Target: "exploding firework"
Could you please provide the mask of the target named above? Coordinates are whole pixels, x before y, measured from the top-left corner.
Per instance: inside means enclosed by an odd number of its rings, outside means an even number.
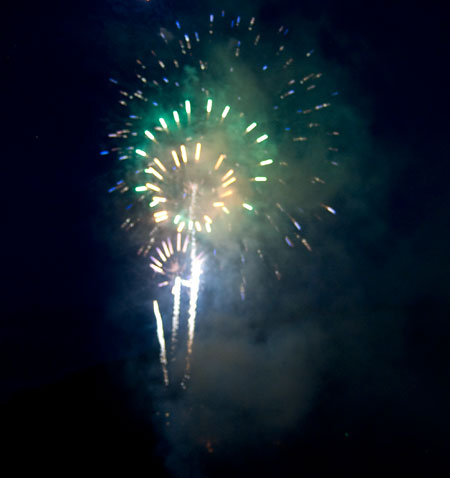
[[[165,339],[168,334],[156,300],[154,306],[165,384],[169,383],[167,353],[175,353],[181,316],[187,319],[186,356],[186,377],[189,373],[195,333],[195,321],[204,263],[211,252],[226,250],[231,241],[238,243],[242,263],[251,246],[279,280],[282,275],[275,259],[267,259],[263,236],[292,248],[299,246],[311,251],[302,223],[308,208],[319,218],[321,212],[335,214],[335,210],[320,199],[320,188],[326,181],[313,171],[337,166],[335,140],[339,133],[327,125],[326,112],[337,93],[321,88],[322,74],[310,63],[313,50],[305,50],[299,62],[292,54],[288,28],[281,26],[271,33],[258,29],[255,18],[229,17],[223,12],[205,16],[205,21],[194,28],[177,21],[172,27],[160,28],[147,58],[136,59],[135,84],[127,87],[114,78],[109,80],[118,87],[120,104],[127,112],[126,122],[109,135],[113,144],[101,154],[115,153],[124,166],[123,175],[109,191],[122,193],[127,199],[127,216],[121,227],[138,230],[141,245],[138,252],[147,259],[160,287],[170,289],[173,305],[170,347],[168,352]],[[308,144],[320,144],[322,152],[313,167]],[[245,298],[247,281],[243,267],[240,271],[240,297]],[[319,193],[307,195],[313,186]],[[185,302],[188,308],[182,314],[181,305]],[[189,298],[183,302],[182,296],[184,290]]]

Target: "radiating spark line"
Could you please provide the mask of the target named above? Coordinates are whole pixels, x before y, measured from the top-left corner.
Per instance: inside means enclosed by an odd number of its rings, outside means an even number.
[[[236,181],[236,177],[233,177],[223,183],[222,186],[224,188],[228,187],[231,184]]]
[[[232,174],[233,176],[234,170],[232,169],[230,169],[221,179],[222,182],[229,178]]]
[[[136,153],[141,156],[146,157],[147,157],[147,153],[144,151],[140,149],[136,149]]]
[[[188,160],[187,158],[187,154],[186,147],[183,145],[180,146],[180,147],[183,163],[185,163],[186,164]]]
[[[145,172],[148,174],[152,174],[156,177],[162,181],[164,179],[162,175],[157,171],[153,168],[151,167],[147,169],[145,169]]]
[[[146,183],[146,185],[145,185],[147,189],[150,189],[154,191],[159,192],[161,191],[161,187],[160,189],[159,187],[155,185],[150,183]]]
[[[259,143],[260,143],[268,139],[268,135],[266,134],[265,134],[261,136],[256,139],[256,142]]]
[[[162,244],[164,252],[167,258],[168,258],[172,255],[171,254],[169,250],[168,246],[165,241],[162,241]]]
[[[233,191],[234,190],[231,189],[227,190],[223,192],[219,195],[219,199],[220,197],[221,199],[233,195]]]
[[[225,119],[228,114],[230,110],[230,106],[227,105],[224,109],[221,116],[222,120]]]
[[[221,153],[214,167],[214,170],[218,170],[220,167],[223,161],[226,157],[226,155]]]
[[[245,133],[248,133],[252,131],[257,125],[257,124],[258,123],[254,122],[251,124],[246,128]]]
[[[153,256],[150,256],[150,258],[157,266],[162,268],[163,266],[163,264]]]
[[[154,312],[156,320],[157,326],[157,335],[160,347],[160,361],[162,368],[165,386],[169,386],[169,380],[167,366],[167,360],[165,343],[164,334],[163,321],[160,312],[158,302],[154,299],[153,304]]]
[[[170,254],[173,255],[174,253],[174,251],[171,239],[169,236],[167,242],[169,248]]]
[[[191,115],[191,104],[189,100],[185,100],[185,108],[188,120],[188,123],[190,123]]]
[[[174,150],[172,150],[171,153],[176,166],[176,167],[180,167],[180,162],[176,151]]]
[[[173,115],[175,122],[179,128],[180,125],[180,120],[179,115],[177,111],[173,111]]]
[[[201,143],[197,143],[196,146],[195,157],[195,161],[199,161],[201,152]]]
[[[158,158],[155,157],[153,160],[158,167],[164,172],[166,172],[167,171],[165,167]]]
[[[167,261],[167,259],[164,255],[160,248],[157,247],[156,250],[162,261],[165,262]]]
[[[168,127],[166,122],[163,118],[159,118],[159,121],[163,129],[167,132],[168,132]]]
[[[329,212],[334,215],[336,215],[336,211],[331,207],[327,205],[323,204],[320,205]]]
[[[145,133],[146,136],[152,141],[156,143],[158,143],[154,135],[148,130],[146,130]]]

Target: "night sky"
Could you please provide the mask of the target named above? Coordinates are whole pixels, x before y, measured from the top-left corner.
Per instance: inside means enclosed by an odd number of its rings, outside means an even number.
[[[226,10],[249,16],[257,14],[265,26],[286,24],[314,43],[328,79],[339,88],[346,162],[337,180],[337,218],[310,231],[315,253],[297,255],[298,267],[290,267],[286,280],[269,294],[255,293],[248,303],[224,306],[227,296],[208,289],[199,305],[198,336],[191,387],[184,393],[163,391],[151,304],[151,274],[120,226],[120,215],[108,195],[114,161],[100,156],[117,109],[117,99],[107,80],[130,68],[147,43],[149,34],[179,18],[188,21],[223,7],[217,2],[114,0],[70,1],[62,2],[20,2],[6,8],[6,31],[3,50],[4,101],[3,210],[4,294],[1,333],[1,431],[5,454],[19,470],[56,472],[63,477],[71,469],[146,473],[152,476],[320,476],[344,472],[348,477],[394,471],[432,476],[449,468],[450,393],[449,256],[449,157],[448,84],[449,18],[437,2],[276,1],[226,2]]]

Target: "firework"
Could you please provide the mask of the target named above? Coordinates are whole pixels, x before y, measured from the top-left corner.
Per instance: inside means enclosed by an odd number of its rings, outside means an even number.
[[[127,110],[126,122],[110,135],[112,146],[101,154],[115,153],[124,166],[123,175],[109,191],[122,193],[128,199],[127,216],[123,223],[125,229],[139,229],[142,243],[138,253],[147,258],[160,287],[170,287],[173,303],[171,338],[171,354],[176,348],[181,317],[187,317],[186,377],[189,373],[195,333],[195,323],[203,266],[209,251],[224,249],[232,241],[239,242],[241,262],[245,262],[251,237],[259,257],[268,263],[259,232],[265,230],[271,239],[292,248],[298,245],[311,252],[311,246],[303,234],[302,213],[307,206],[317,215],[337,213],[333,207],[319,200],[317,205],[299,204],[299,193],[312,185],[318,190],[326,183],[325,179],[309,172],[308,144],[320,141],[323,151],[318,169],[337,166],[335,141],[340,133],[325,125],[324,110],[328,109],[337,93],[321,89],[322,73],[308,64],[314,51],[306,49],[299,62],[292,56],[288,28],[281,26],[272,33],[258,29],[255,18],[229,17],[223,12],[205,16],[195,29],[178,21],[174,25],[159,29],[147,58],[137,58],[134,85],[124,87],[115,79],[110,80],[119,90],[119,104]],[[168,378],[163,320],[156,301],[154,305],[165,383]],[[246,273],[241,269],[239,291],[243,300],[246,293]],[[183,288],[189,293],[187,312],[181,312]],[[275,260],[271,260],[269,266],[279,280],[282,274]]]

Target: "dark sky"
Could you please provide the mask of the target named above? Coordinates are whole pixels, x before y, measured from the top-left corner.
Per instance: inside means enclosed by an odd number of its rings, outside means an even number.
[[[203,2],[94,0],[89,2],[27,2],[8,7],[2,57],[6,73],[3,177],[4,205],[4,309],[1,332],[2,367],[1,400],[6,426],[2,431],[17,459],[44,467],[94,460],[98,466],[115,468],[119,464],[168,476],[211,476],[256,474],[273,477],[277,469],[312,476],[341,471],[358,477],[373,469],[427,470],[448,468],[449,392],[449,213],[448,71],[449,18],[437,2],[304,2],[294,8],[289,1],[249,2],[235,11],[248,14],[256,10],[266,25],[287,23],[313,39],[341,92],[341,108],[346,112],[348,165],[337,196],[342,212],[334,223],[317,231],[318,253],[304,259],[301,270],[276,301],[259,296],[244,310],[202,310],[208,320],[199,334],[196,377],[185,396],[165,394],[161,389],[147,268],[121,233],[105,194],[113,165],[98,155],[105,143],[115,99],[106,80],[130,66],[153,28],[206,11]],[[159,417],[168,410],[172,415],[170,428]],[[214,453],[204,451],[207,439],[213,443]]]

